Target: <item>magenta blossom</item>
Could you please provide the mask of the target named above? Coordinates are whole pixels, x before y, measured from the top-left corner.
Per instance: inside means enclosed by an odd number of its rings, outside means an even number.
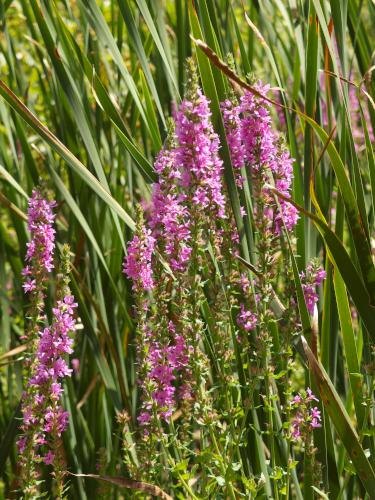
[[[182,186],[190,189],[192,193],[192,202],[200,209],[205,211],[211,215],[221,218],[225,218],[225,199],[223,194],[222,177],[222,161],[219,155],[219,139],[213,128],[211,121],[211,113],[209,107],[209,102],[200,89],[197,90],[193,100],[186,99],[182,102],[176,117],[176,133],[178,141],[177,154],[177,163],[182,173]]]
[[[172,270],[181,272],[185,271],[189,261],[192,250],[190,244],[190,217],[188,208],[186,205],[186,195],[179,192],[178,184],[181,174],[176,162],[176,151],[165,146],[160,153],[156,161],[155,168],[159,175],[159,182],[153,186],[152,203],[150,225],[154,236],[162,250],[164,250],[167,260]]]
[[[291,437],[296,440],[309,433],[312,429],[321,427],[321,413],[317,406],[313,407],[311,403],[314,401],[319,402],[318,398],[313,394],[310,388],[307,388],[305,394],[297,394],[293,399],[291,403],[292,410],[294,413],[291,423]]]
[[[142,289],[148,291],[153,289],[154,285],[152,274],[151,259],[154,250],[155,242],[155,238],[151,235],[151,231],[145,227],[142,227],[140,235],[135,234],[132,241],[128,244],[128,254],[125,260],[123,270],[126,275],[133,280],[133,289],[138,290]]]
[[[252,331],[256,328],[257,324],[257,317],[255,314],[248,310],[246,310],[244,304],[240,304],[240,312],[237,317],[237,321],[238,325],[242,327],[247,331]]]
[[[314,311],[315,305],[318,301],[319,296],[316,292],[316,287],[320,286],[325,278],[326,274],[325,270],[319,266],[318,266],[316,262],[312,262],[306,266],[306,273],[302,272],[300,274],[301,284],[307,308],[310,314],[313,315]]]
[[[30,242],[26,244],[27,248],[26,259],[30,264],[26,266],[23,272],[24,276],[35,275],[36,270],[41,269],[49,273],[53,268],[53,253],[55,246],[55,231],[53,224],[55,216],[52,209],[56,205],[55,201],[47,201],[38,190],[34,189],[32,195],[29,201],[28,214],[28,226],[31,236]],[[29,285],[24,288],[27,293],[35,289]],[[26,283],[30,283],[29,278]]]
[[[143,410],[138,418],[140,425],[147,425],[151,420],[151,405],[161,418],[168,421],[176,407],[176,385],[179,380],[186,372],[189,360],[188,351],[184,338],[180,335],[175,335],[168,345],[163,346],[153,338],[152,334],[150,333],[148,354],[146,360],[146,365],[149,367],[147,375],[147,380],[141,381],[141,386],[151,385],[152,389],[151,395],[153,402],[152,406],[148,401],[144,406]],[[175,333],[174,326],[170,321],[168,329],[170,333]],[[183,397],[187,397],[187,391],[183,390]]]
[[[279,136],[272,128],[268,102],[248,91],[241,97],[239,105],[235,105],[230,101],[226,101],[221,105],[231,157],[238,185],[241,186],[243,181],[238,171],[243,166],[247,167],[253,179],[256,188],[261,191],[257,196],[264,195],[268,208],[263,214],[269,219],[270,225],[279,234],[284,225],[287,230],[292,230],[298,220],[298,214],[295,206],[280,198],[278,202],[280,206],[276,207],[272,197],[262,185],[269,182],[271,176],[276,189],[289,198],[293,176],[293,161],[287,149],[281,146]],[[265,97],[271,87],[260,82],[254,86],[258,92]]]
[[[61,468],[61,464],[56,457],[58,446],[57,441],[67,426],[68,414],[61,406],[62,384],[64,377],[69,376],[71,372],[67,362],[67,357],[72,351],[72,336],[75,330],[74,311],[77,305],[69,291],[69,250],[67,246],[63,246],[61,271],[57,285],[57,292],[59,299],[52,311],[52,325],[45,325],[47,318],[44,309],[44,296],[48,274],[54,268],[53,259],[55,244],[54,216],[52,209],[55,205],[54,201],[50,202],[43,198],[39,191],[34,190],[29,202],[28,217],[28,225],[31,235],[31,239],[27,249],[26,259],[28,263],[22,273],[26,280],[23,286],[26,293],[31,293],[32,297],[29,314],[31,319],[28,334],[30,352],[25,362],[28,378],[22,398],[22,422],[20,426],[21,436],[18,442],[22,467],[24,471],[24,487],[35,479],[35,464],[43,462],[48,465],[53,464],[56,478]]]

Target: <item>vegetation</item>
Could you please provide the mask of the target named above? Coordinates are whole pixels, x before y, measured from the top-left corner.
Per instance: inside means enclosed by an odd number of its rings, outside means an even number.
[[[207,498],[375,499],[374,387],[375,383],[375,270],[374,47],[375,4],[368,0],[273,0],[241,2],[222,0],[4,0],[0,6],[0,399],[0,498],[7,498]]]

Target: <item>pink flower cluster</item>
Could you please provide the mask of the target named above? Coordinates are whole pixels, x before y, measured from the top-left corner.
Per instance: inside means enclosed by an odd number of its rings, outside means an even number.
[[[151,230],[142,226],[140,235],[136,234],[128,246],[128,254],[125,260],[123,269],[126,275],[133,280],[133,289],[138,291],[142,290],[153,290],[154,284],[152,273],[151,260],[155,245],[155,238],[151,235]]]
[[[194,100],[184,100],[181,105],[176,117],[176,133],[179,144],[177,148],[177,164],[182,173],[182,186],[190,189],[192,193],[192,202],[200,209],[207,211],[210,215],[221,218],[225,218],[225,199],[223,194],[222,177],[222,161],[218,153],[219,149],[219,139],[213,128],[211,121],[211,113],[209,107],[209,101],[199,88]]]
[[[237,324],[245,329],[245,331],[252,331],[256,328],[257,322],[257,316],[253,313],[245,308],[244,304],[240,304],[240,312],[237,317]]]
[[[57,388],[57,381],[65,376],[70,375],[72,371],[68,366],[62,356],[72,353],[72,339],[70,335],[75,329],[74,308],[78,307],[74,301],[74,297],[70,295],[66,295],[63,299],[57,302],[57,307],[53,308],[53,322],[51,327],[45,327],[41,334],[36,355],[37,363],[34,372],[34,376],[29,382],[30,385],[42,386],[47,382],[51,382],[52,393],[59,394],[63,390]]]
[[[321,427],[321,413],[317,406],[312,406],[313,402],[318,402],[319,401],[308,387],[305,395],[297,394],[292,401],[292,408],[295,413],[291,423],[291,435],[293,439],[298,439],[306,432],[308,432],[315,428]]]
[[[199,214],[202,220],[211,222],[225,217],[225,200],[222,181],[223,168],[219,153],[219,139],[212,126],[208,100],[197,86],[193,75],[192,84],[189,90],[189,98],[184,99],[175,115],[176,125],[175,133],[171,128],[165,145],[155,161],[155,169],[159,176],[158,182],[153,185],[153,190],[149,221],[138,230],[128,248],[128,253],[124,265],[124,273],[133,280],[133,289],[140,291],[148,291],[154,288],[152,273],[152,256],[155,249],[161,254],[177,277],[187,272],[192,252],[191,237],[192,227],[192,213]],[[144,426],[151,421],[152,410],[165,420],[170,417],[178,400],[190,398],[191,394],[187,382],[190,370],[189,361],[190,349],[189,340],[176,333],[176,326],[170,321],[168,331],[153,331],[159,328],[153,326],[142,328],[147,356],[142,359],[144,380],[140,381],[143,391],[151,396],[145,399],[139,421]],[[145,312],[148,308],[147,303],[142,306]]]
[[[50,448],[44,457],[40,457],[41,447],[50,443],[49,435],[58,438],[66,428],[68,420],[68,413],[61,407],[62,381],[63,377],[70,376],[71,372],[64,357],[72,352],[72,340],[71,335],[75,329],[74,310],[77,306],[72,295],[66,293],[62,300],[58,300],[56,305],[53,309],[53,320],[51,325],[41,329],[35,328],[36,336],[32,355],[29,365],[29,378],[23,395],[22,408],[23,420],[20,428],[23,434],[17,443],[21,454],[26,453],[25,460],[29,460],[30,453],[36,459],[41,459],[47,464],[53,463],[54,453]],[[53,267],[54,236],[55,232],[52,226],[54,215],[51,210],[55,203],[46,201],[38,191],[33,191],[33,195],[29,202],[29,220],[28,224],[31,234],[31,241],[28,245],[27,259],[32,262],[27,268],[27,274],[37,283],[35,288],[25,287],[25,291],[35,294],[40,286],[39,279],[46,279],[41,270],[50,271]],[[39,319],[45,319],[46,315],[42,314]]]
[[[292,164],[294,160],[290,157],[288,150],[280,146],[280,139],[276,132],[272,129],[270,113],[266,102],[248,91],[242,96],[238,105],[228,100],[222,103],[222,108],[225,127],[233,165],[237,176],[237,184],[241,186],[242,178],[237,170],[246,165],[255,184],[263,184],[269,182],[269,176],[272,175],[276,189],[289,198],[293,174]],[[268,203],[267,216],[276,233],[279,234],[283,226],[288,230],[292,230],[298,219],[297,209],[285,200],[279,199],[279,208],[272,206],[272,196],[260,185],[258,187]],[[255,87],[258,92],[265,96],[269,90],[269,85],[262,85],[260,81]]]
[[[31,197],[29,201],[28,212],[28,226],[31,236],[31,240],[27,245],[26,260],[28,263],[21,273],[25,276],[25,281],[23,285],[24,290],[27,294],[37,289],[37,282],[44,281],[46,273],[50,272],[53,268],[53,254],[55,246],[55,232],[53,225],[55,216],[52,209],[56,205],[55,201],[47,201],[38,190],[34,189]]]
[[[168,422],[175,408],[176,389],[174,382],[181,377],[181,373],[188,364],[189,360],[188,355],[188,349],[184,338],[180,335],[175,335],[175,328],[172,322],[169,322],[168,328],[168,332],[174,335],[173,339],[164,346],[158,341],[150,338],[150,345],[146,360],[149,367],[148,380],[140,382],[142,386],[149,383],[152,387],[151,397],[152,401],[145,403],[143,412],[139,415],[138,420],[141,425],[147,425],[151,420],[152,405],[156,410],[156,414]],[[183,384],[180,389],[179,397],[183,399],[191,396]]]
[[[150,225],[151,231],[145,227],[143,231],[143,238],[136,235],[130,244],[124,266],[124,271],[129,278],[133,279],[135,287],[141,286],[144,290],[151,290],[153,286],[151,263],[151,257],[156,243],[163,250],[172,270],[182,272],[186,270],[191,254],[191,247],[189,243],[191,235],[190,218],[191,205],[195,205],[208,216],[225,218],[225,201],[222,182],[222,161],[219,155],[219,139],[212,126],[208,100],[198,87],[194,100],[185,99],[176,114],[176,135],[177,143],[167,144],[159,154],[154,167],[159,176],[159,180],[153,187]]]
[[[324,269],[319,266],[314,262],[308,264],[306,268],[306,272],[301,272],[300,274],[301,284],[307,308],[310,314],[313,315],[314,313],[315,304],[318,302],[318,295],[316,292],[316,287],[320,286],[326,277],[326,273]]]
[[[142,292],[151,290],[155,288],[152,270],[153,253],[159,252],[175,274],[177,281],[188,271],[192,252],[192,235],[197,229],[197,219],[201,224],[200,228],[214,232],[214,241],[220,246],[224,231],[216,226],[216,220],[227,218],[223,182],[223,164],[219,154],[219,139],[212,126],[209,102],[197,85],[197,80],[192,76],[186,97],[175,114],[176,129],[174,134],[170,130],[166,143],[155,162],[155,169],[159,177],[153,188],[149,220],[138,229],[128,247],[128,253],[124,265],[124,273],[133,280],[133,289]],[[263,100],[247,92],[238,105],[227,99],[221,106],[237,185],[243,187],[241,168],[247,168],[265,201],[267,226],[278,235],[284,224],[287,229],[292,229],[297,221],[297,210],[289,203],[280,199],[277,207],[273,197],[263,186],[272,178],[277,189],[289,198],[293,174],[292,161],[287,150],[281,147],[279,138],[272,128],[269,110]],[[144,321],[140,330],[143,337],[145,356],[141,357],[143,379],[140,383],[144,393],[149,395],[145,399],[139,421],[143,426],[151,422],[153,410],[163,419],[168,419],[176,405],[177,397],[189,396],[189,391],[185,384],[177,396],[176,392],[181,380],[189,371],[190,339],[177,335],[173,324],[167,331],[155,331],[156,327],[148,320],[148,298],[142,306]],[[247,332],[255,330],[258,318],[241,303],[237,320],[238,325]],[[270,87],[259,84],[257,89],[265,95]],[[231,236],[238,244],[238,234]]]
[[[241,174],[241,168],[245,167],[246,153],[242,137],[242,123],[240,115],[241,111],[240,107],[235,105],[231,100],[228,99],[221,103],[221,109],[225,126],[227,141],[231,156],[231,160],[235,175],[236,185],[241,188],[243,187],[244,180]]]
[[[159,182],[153,185],[152,210],[150,223],[153,233],[163,247],[170,266],[172,270],[182,272],[186,269],[191,253],[191,246],[189,246],[190,234],[190,219],[188,207],[186,205],[186,194],[181,193],[179,189],[178,183],[181,178],[181,172],[176,163],[176,151],[173,149],[163,148],[158,157],[155,163],[155,169],[159,176]]]

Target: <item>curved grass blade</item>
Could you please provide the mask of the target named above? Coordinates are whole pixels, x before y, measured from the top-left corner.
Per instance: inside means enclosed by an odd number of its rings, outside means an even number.
[[[134,222],[121,206],[100,183],[95,177],[73,154],[46,126],[42,124],[39,120],[5,84],[1,79],[0,82],[0,94],[25,121],[54,149],[91,188],[128,226],[133,231],[135,227]]]
[[[151,15],[150,11],[145,0],[136,0],[137,5],[150,31],[151,35],[158,50],[167,70],[170,80],[171,80],[176,91],[176,95],[179,96],[179,91],[177,81],[171,65],[170,57],[168,57],[167,48],[164,47],[154,22]]]
[[[125,147],[141,170],[142,174],[147,182],[156,181],[156,177],[151,164],[144,156],[131,138],[131,131],[123,119],[118,108],[107,91],[101,80],[95,71],[93,66],[87,57],[82,51],[73,36],[69,31],[57,11],[57,19],[62,32],[65,37],[67,42],[74,51],[85,75],[91,85],[96,100],[101,108],[105,111],[107,115],[116,126],[122,133],[121,139]]]
[[[50,171],[55,183],[68,205],[74,215],[89,239],[104,269],[107,274],[119,301],[120,306],[129,325],[131,325],[131,321],[128,312],[123,303],[123,298],[120,294],[108,267],[107,263],[96,239],[80,208],[65,185],[62,180],[54,170],[50,167]]]
[[[28,195],[27,194],[20,185],[8,171],[1,165],[0,166],[0,177],[2,177],[14,188],[25,198],[28,199]]]
[[[350,384],[359,428],[363,428],[365,409],[362,403],[362,398],[360,366],[357,351],[357,347],[352,322],[348,299],[344,283],[339,271],[335,268],[333,281],[342,334],[344,350],[348,368]]]
[[[154,140],[153,131],[149,128],[146,114],[141,102],[138,90],[133,78],[125,64],[121,53],[104,18],[99,6],[96,2],[89,2],[86,0],[80,3],[86,14],[92,26],[95,30],[99,39],[104,46],[108,46],[110,52],[127,86],[145,126],[148,130]],[[159,102],[159,113],[162,113],[161,107]],[[162,114],[160,115],[163,123],[164,123],[164,118]],[[156,103],[160,100],[156,95]]]
[[[115,122],[112,122],[114,126],[116,134],[126,149],[130,154],[142,173],[147,183],[157,182],[157,175],[153,169],[151,164],[143,155],[134,145],[128,138],[121,129],[117,126]]]
[[[361,317],[373,340],[375,341],[375,309],[371,304],[369,295],[364,283],[354,264],[352,259],[337,236],[321,218],[314,214],[302,208],[291,199],[286,197],[272,186],[267,187],[279,197],[292,204],[302,213],[311,219],[322,236],[326,244],[330,258],[339,270]]]
[[[128,0],[119,0],[119,8],[128,30],[128,33],[133,42],[133,46],[141,64],[144,74],[158,110],[163,125],[166,126],[165,118],[156,87],[150,69],[150,65],[145,52],[139,32],[135,23],[132,11]],[[104,19],[100,11],[99,7],[95,6],[95,2],[89,2],[88,7],[95,16],[96,22],[100,22],[101,24]],[[106,29],[104,25],[102,29]],[[109,35],[107,32],[107,39]]]
[[[27,221],[27,215],[23,212],[2,193],[0,191],[0,203],[4,206],[9,210],[16,214],[17,216],[25,221]]]
[[[316,359],[308,345],[306,339],[302,338],[302,342],[309,365],[314,377],[325,409],[328,413],[339,437],[342,441],[352,461],[354,467],[360,479],[368,494],[370,499],[375,500],[375,473],[359,441],[358,435],[352,425],[349,417],[334,386],[328,376],[320,362]]]

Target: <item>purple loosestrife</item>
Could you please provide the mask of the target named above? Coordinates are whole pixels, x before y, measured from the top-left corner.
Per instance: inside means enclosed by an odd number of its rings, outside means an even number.
[[[29,352],[25,355],[24,374],[26,380],[31,379],[31,370],[32,364],[38,344],[40,331],[45,320],[44,304],[46,284],[48,280],[48,276],[53,267],[53,254],[55,246],[55,232],[53,225],[55,216],[53,212],[55,201],[48,201],[39,189],[34,189],[28,203],[28,227],[30,234],[30,241],[27,245],[26,258],[26,265],[22,272],[24,279],[23,288],[29,299],[29,306],[26,315],[27,321],[23,338],[29,343]],[[35,460],[38,456],[36,449],[44,440],[42,435],[38,434],[38,420],[30,409],[34,397],[27,385],[23,395],[22,402],[23,426],[27,426],[30,434],[23,433],[18,442],[19,449],[26,461],[26,465],[23,469],[22,486],[26,494],[31,496],[37,493],[37,485],[38,473]]]
[[[146,361],[149,365],[148,382],[152,389],[151,394],[152,400],[157,409],[158,415],[167,422],[176,408],[176,389],[175,382],[178,378],[180,371],[185,368],[188,360],[185,341],[183,337],[179,335],[175,335],[168,341],[168,334],[164,340],[164,345],[155,340],[151,341]],[[138,419],[140,423],[148,422],[152,416],[145,410]],[[175,333],[174,325],[170,322],[168,330],[171,335]],[[151,408],[146,405],[146,409],[151,411]],[[188,397],[184,389],[184,397]]]
[[[151,233],[151,230],[146,228],[144,225],[139,229],[139,233],[134,236],[132,241],[128,244],[128,254],[125,259],[123,270],[126,275],[133,280],[133,290],[138,291],[149,291],[153,289],[154,285],[151,262],[152,255],[154,250],[155,240]]]
[[[274,203],[273,198],[264,186],[272,177],[275,187],[286,196],[290,198],[290,192],[293,175],[293,160],[277,134],[272,128],[270,113],[266,101],[248,91],[241,97],[238,105],[228,100],[222,103],[224,120],[232,163],[236,170],[244,165],[249,169],[249,173],[253,181],[255,201],[258,202],[262,199],[266,208],[260,209],[255,205],[255,216],[268,218],[268,227],[278,235],[285,224],[286,230],[292,230],[298,219],[297,211],[293,205],[280,199],[278,208]],[[270,87],[259,82],[254,87],[265,97]]]
[[[19,445],[20,452],[23,453],[28,444],[32,442],[36,427],[38,430],[37,443],[34,451],[37,458],[49,463],[54,464],[55,453],[50,448],[44,455],[40,453],[42,444],[54,447],[57,439],[67,427],[68,413],[61,407],[62,381],[66,376],[70,376],[72,371],[65,360],[66,355],[72,353],[72,346],[73,340],[71,336],[75,329],[74,309],[78,306],[74,301],[74,297],[67,292],[63,299],[57,301],[57,305],[53,309],[53,318],[52,325],[44,328],[41,332],[34,360],[31,366],[31,377],[27,383],[23,409],[24,420],[20,428],[24,434]]]
[[[170,122],[167,140],[155,163],[155,169],[159,175],[159,182],[153,185],[153,191],[149,222],[151,230],[147,228],[140,212],[137,232],[129,246],[128,256],[125,262],[124,271],[133,281],[133,288],[143,296],[143,303],[137,306],[139,318],[138,324],[141,344],[138,350],[139,356],[139,382],[143,392],[143,406],[137,421],[146,428],[152,423],[153,415],[168,422],[176,407],[178,398],[183,399],[189,397],[189,393],[183,386],[177,389],[181,379],[187,380],[189,375],[188,358],[188,349],[183,336],[176,332],[176,327],[172,321],[168,321],[168,309],[164,299],[165,293],[162,291],[169,279],[155,282],[151,273],[160,275],[163,269],[157,260],[151,261],[152,254],[157,251],[169,265],[177,278],[186,270],[191,252],[190,242],[189,213],[185,203],[186,197],[182,192],[179,183],[181,175],[176,163],[176,148],[173,127]],[[155,303],[158,311],[158,318],[149,314],[150,307],[145,292],[153,290]],[[139,308],[143,309],[140,314]]]
[[[165,311],[164,320],[152,318],[151,314],[144,313],[142,335],[148,352],[142,354],[140,363],[143,373],[141,385],[146,396],[139,420],[143,425],[151,422],[151,408],[163,419],[168,419],[177,405],[177,400],[188,400],[192,395],[189,386],[191,357],[196,350],[191,345],[197,343],[195,328],[187,317],[192,314],[184,305],[192,298],[182,297],[181,291],[191,286],[190,272],[196,273],[195,264],[198,245],[202,244],[203,226],[218,238],[220,234],[212,225],[212,220],[225,219],[225,200],[222,183],[222,162],[219,155],[219,140],[212,127],[209,103],[199,88],[194,68],[190,68],[190,82],[187,95],[176,113],[176,136],[171,125],[167,140],[155,163],[155,169],[159,176],[158,182],[154,184],[149,225],[152,231],[143,223],[130,244],[123,271],[133,280],[133,288],[144,292],[153,289],[154,299],[159,311]],[[166,321],[169,311],[163,295],[163,283],[154,284],[150,269],[161,273],[162,268],[156,259],[151,265],[151,254],[155,248],[174,273],[176,281],[170,286],[176,287],[175,301],[180,302],[180,320]],[[143,308],[150,309],[146,297]]]
[[[192,249],[190,243],[190,216],[188,208],[186,205],[186,195],[181,190],[180,184],[181,176],[181,171],[177,165],[177,156],[174,132],[174,124],[170,120],[169,124],[168,137],[165,145],[159,154],[155,163],[155,169],[159,176],[159,182],[153,185],[153,189],[151,215],[150,225],[157,242],[160,251],[164,254],[167,261],[173,271],[177,272],[181,272],[185,271],[189,261]]]
[[[51,272],[54,266],[53,261],[53,254],[55,246],[55,231],[53,227],[55,216],[52,209],[56,206],[56,201],[47,201],[38,190],[34,189],[31,197],[29,201],[28,212],[28,228],[31,235],[31,240],[27,245],[26,261],[32,263],[24,268],[23,274],[27,276],[31,275],[32,271],[36,271],[43,268],[46,272]]]
[[[307,308],[310,314],[313,315],[314,313],[315,305],[318,301],[318,295],[315,289],[320,286],[326,277],[326,273],[324,269],[320,267],[319,263],[317,261],[313,261],[306,266],[306,272],[301,272],[300,274],[301,284]]]
[[[208,217],[225,218],[225,198],[223,193],[222,176],[223,165],[219,155],[219,139],[213,128],[211,121],[211,113],[208,100],[199,88],[195,69],[191,66],[187,95],[181,104],[176,116],[176,133],[178,141],[177,154],[177,163],[182,172],[181,183],[187,190],[192,203],[197,209],[205,212]]]
[[[296,440],[303,437],[306,441],[306,436],[310,434],[313,429],[321,427],[321,415],[319,410],[316,405],[314,406],[314,402],[319,402],[319,400],[315,397],[310,388],[307,388],[305,393],[301,395],[300,393],[294,397],[291,404],[293,415],[290,432],[292,439]]]
[[[150,314],[150,304],[146,292],[155,291],[155,304],[160,315],[160,310],[165,310],[164,304],[159,295],[161,284],[154,281],[155,270],[161,266],[152,259],[155,248],[163,241],[160,250],[164,249],[165,255],[172,258],[177,256],[175,252],[179,240],[175,240],[171,254],[166,250],[164,237],[168,230],[164,217],[168,209],[162,205],[161,210],[155,213],[155,204],[151,211],[151,223],[155,237],[151,235],[151,230],[146,227],[141,208],[138,209],[136,233],[128,248],[128,255],[125,260],[124,271],[127,276],[133,280],[133,290],[137,293],[138,335],[138,379],[142,392],[142,408],[137,420],[145,429],[152,423],[154,417],[168,421],[176,407],[175,395],[176,389],[175,383],[179,376],[180,369],[186,362],[186,346],[183,338],[175,334],[175,327],[171,321],[167,324],[164,315],[160,322]],[[162,155],[165,160],[168,155],[167,150],[163,150]],[[167,238],[171,243],[173,235],[168,234]],[[165,195],[167,187],[163,185],[162,189]],[[161,154],[157,161],[160,168]]]
[[[56,497],[61,498],[63,490],[63,475],[64,463],[61,451],[61,434],[67,426],[68,414],[61,407],[62,379],[70,373],[65,357],[72,352],[72,341],[71,334],[75,331],[74,309],[76,305],[68,287],[69,279],[69,247],[63,246],[61,272],[58,276],[57,289],[57,303],[53,310],[53,324],[45,326],[46,318],[44,311],[44,297],[48,274],[54,268],[53,257],[55,242],[55,231],[53,227],[54,215],[52,209],[56,203],[47,201],[38,190],[34,190],[29,202],[28,223],[31,239],[27,246],[27,265],[22,273],[26,278],[24,286],[25,292],[30,296],[29,323],[26,337],[30,342],[30,350],[25,361],[25,373],[27,381],[22,399],[22,422],[20,426],[21,434],[18,444],[22,469],[22,487],[27,499],[38,493],[38,464],[42,462],[53,467],[55,482]]]
[[[27,243],[26,262],[27,263],[22,272],[24,279],[23,287],[25,292],[29,295],[30,303],[29,313],[30,317],[29,327],[25,339],[31,342],[39,330],[39,323],[43,320],[44,296],[45,285],[48,279],[48,275],[52,270],[54,266],[53,261],[53,254],[55,246],[55,231],[53,224],[55,216],[52,209],[56,205],[55,201],[48,201],[39,190],[34,189],[29,200],[28,213],[28,227],[31,239],[29,243]]]
[[[208,395],[205,389],[207,381],[207,359],[200,346],[203,335],[202,322],[200,316],[200,304],[203,299],[203,289],[201,273],[203,254],[210,244],[216,257],[221,259],[221,248],[223,244],[223,224],[228,218],[226,201],[223,184],[223,163],[219,155],[219,138],[213,128],[208,100],[200,89],[194,60],[188,59],[188,77],[185,96],[176,114],[176,135],[177,139],[176,160],[178,168],[181,172],[181,188],[185,196],[190,216],[191,245],[192,249],[188,268],[179,285],[183,310],[180,322],[188,350],[191,370],[191,392],[195,395],[194,408],[196,415],[202,416],[210,404]]]
[[[231,157],[231,161],[234,171],[236,183],[239,188],[242,188],[244,183],[244,179],[241,174],[241,170],[245,165],[246,156],[245,153],[244,144],[242,138],[240,109],[233,97],[232,99],[228,99],[221,103],[221,110],[225,127],[227,141]]]

